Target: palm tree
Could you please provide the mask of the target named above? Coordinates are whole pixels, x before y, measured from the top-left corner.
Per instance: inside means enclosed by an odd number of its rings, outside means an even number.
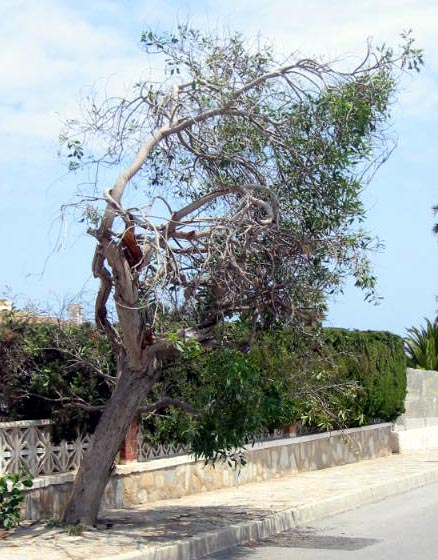
[[[407,330],[408,335],[405,340],[405,348],[408,358],[408,365],[419,369],[434,370],[438,370],[438,317],[432,322],[426,318],[426,327],[417,328],[413,326]],[[438,223],[435,227],[438,234]]]

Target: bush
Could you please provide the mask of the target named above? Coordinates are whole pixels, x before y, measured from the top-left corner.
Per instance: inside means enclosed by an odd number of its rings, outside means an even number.
[[[369,422],[375,419],[393,421],[404,412],[404,401],[406,393],[406,359],[403,346],[403,338],[387,332],[373,331],[353,331],[329,328],[324,330],[324,344],[336,365],[340,376],[346,379],[356,380],[364,390],[360,396],[357,405],[364,414],[364,420]]]
[[[283,390],[279,382],[266,376],[251,355],[234,348],[217,348],[213,350],[202,351],[195,357],[180,357],[171,368],[167,369],[155,390],[155,395],[158,401],[160,393],[183,399],[192,409],[188,411],[170,407],[157,416],[144,418],[144,427],[151,443],[182,443],[189,445],[195,456],[202,457],[209,461],[214,461],[219,455],[226,459],[233,455],[233,449],[253,440],[255,432],[268,428],[282,427],[291,422],[294,412],[292,404],[288,400],[288,393]]]
[[[363,418],[358,402],[358,395],[363,389],[353,380],[340,376],[337,367],[323,352],[319,341],[313,332],[296,334],[288,330],[257,331],[251,352],[247,347],[248,333],[244,325],[236,323],[227,326],[224,336],[226,347],[199,350],[194,356],[192,352],[184,353],[183,347],[179,359],[164,372],[154,396],[158,401],[160,393],[182,398],[194,408],[190,412],[170,407],[157,416],[143,418],[144,426],[151,443],[183,443],[190,446],[195,455],[214,461],[217,456],[228,457],[234,448],[253,441],[257,432],[285,427],[297,421],[322,430],[339,428],[360,424]]]
[[[13,420],[46,418],[55,420],[55,439],[75,437],[77,430],[92,432],[99,416],[78,407],[72,407],[71,403],[98,405],[105,404],[111,393],[115,368],[110,345],[105,337],[98,333],[93,325],[86,323],[78,325],[64,322],[37,321],[30,313],[14,312],[2,314],[0,322],[0,414]]]
[[[33,484],[32,477],[28,475],[21,476],[17,474],[8,474],[0,477],[0,526],[5,529],[9,529],[15,526],[19,523],[20,515],[20,506],[24,499],[24,492],[25,488],[30,488]]]
[[[249,325],[238,322],[223,325],[223,347],[203,349],[196,343],[179,341],[179,350],[173,363],[164,368],[147,404],[159,400],[164,396],[182,400],[189,405],[186,409],[165,408],[142,419],[151,443],[184,443],[190,445],[196,455],[211,459],[223,450],[227,451],[253,440],[255,432],[285,427],[297,421],[322,430],[356,426],[375,419],[392,420],[402,413],[406,386],[405,358],[402,339],[389,333],[349,331],[340,329],[311,329],[301,332],[280,328],[255,331],[252,349],[248,349]],[[104,404],[110,396],[115,367],[109,342],[90,324],[75,325],[36,322],[28,316],[12,313],[4,316],[0,324],[0,408],[13,419],[49,418],[56,421],[55,439],[73,437],[77,429],[92,432],[99,414],[72,407],[74,403]]]

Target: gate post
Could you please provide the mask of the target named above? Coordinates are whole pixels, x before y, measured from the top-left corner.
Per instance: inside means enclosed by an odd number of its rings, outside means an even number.
[[[136,417],[129,427],[122,445],[120,451],[120,460],[121,464],[124,464],[137,461],[138,457],[137,437],[138,429],[138,423]]]

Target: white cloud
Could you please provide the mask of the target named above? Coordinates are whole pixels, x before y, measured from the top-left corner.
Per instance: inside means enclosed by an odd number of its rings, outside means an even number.
[[[146,58],[137,47],[137,37],[126,37],[111,26],[102,24],[96,25],[86,20],[85,15],[68,8],[65,4],[47,0],[35,1],[29,0],[25,2],[8,2],[1,9],[2,31],[0,35],[0,81],[2,85],[0,100],[1,130],[3,134],[20,134],[45,139],[57,134],[59,127],[57,114],[68,114],[65,109],[71,109],[76,103],[80,87],[94,84],[97,80],[112,77],[110,94],[120,93],[127,83],[144,69]]]
[[[433,118],[438,118],[438,76],[427,73],[424,73],[414,80],[406,80],[405,87],[399,94],[398,114],[402,117],[412,117],[418,119],[425,119],[429,121]]]
[[[407,91],[402,93],[400,99],[403,115],[431,118],[431,112],[438,118],[437,98],[438,44],[436,37],[436,28],[438,20],[438,2],[434,0],[362,0],[354,2],[350,0],[226,0],[219,2],[211,0],[206,2],[187,1],[184,5],[193,25],[203,28],[209,25],[213,29],[225,27],[239,30],[254,36],[260,32],[262,36],[272,41],[285,54],[297,51],[304,56],[321,56],[326,59],[336,59],[350,56],[360,58],[365,54],[367,38],[371,38],[375,45],[385,44],[397,47],[401,41],[400,34],[411,28],[416,41],[415,45],[424,49],[426,65],[419,78],[402,82]],[[181,1],[175,0],[172,5],[180,7],[178,14],[183,18]]]
[[[138,47],[138,39],[143,26],[147,24],[166,28],[188,17],[196,26],[237,29],[254,35],[260,31],[262,35],[272,39],[285,51],[299,50],[306,55],[324,55],[335,58],[347,53],[358,55],[364,53],[366,37],[374,36],[377,41],[397,42],[401,30],[412,27],[420,45],[424,45],[429,68],[433,71],[438,63],[438,44],[435,39],[435,23],[438,19],[438,2],[429,0],[372,0],[357,2],[346,0],[270,0],[227,0],[203,3],[193,1],[165,0],[159,4],[155,2],[97,0],[93,2],[63,0],[3,0],[0,10],[1,31],[0,36],[0,130],[3,135],[17,135],[43,140],[56,137],[59,129],[59,115],[70,116],[77,106],[79,91],[96,83],[107,88],[110,94],[121,93],[126,84],[136,79],[145,69],[147,59]],[[402,95],[402,102],[413,115],[437,109],[435,80],[429,76]],[[422,98],[431,100],[426,104],[417,102]]]
[[[438,17],[438,2],[429,0],[362,0],[358,2],[352,2],[348,0],[296,0],[292,2],[288,0],[241,0],[237,1],[225,0],[220,3],[222,13],[229,13],[229,21],[239,28],[249,29],[254,33],[261,31],[266,37],[273,37],[288,50],[299,50],[306,54],[325,54],[329,52],[337,56],[349,52],[362,53],[366,37],[374,37],[379,41],[396,42],[401,31],[412,27],[421,44],[423,38],[427,38],[427,46],[437,53],[438,47],[435,40],[436,24]]]

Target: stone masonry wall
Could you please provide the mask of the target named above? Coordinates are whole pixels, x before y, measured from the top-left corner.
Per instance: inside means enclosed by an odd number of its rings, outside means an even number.
[[[117,466],[105,492],[102,508],[123,507],[212,490],[281,477],[293,474],[385,456],[391,453],[390,442],[392,424],[377,424],[377,425],[308,436],[288,438],[256,444],[246,451],[247,465],[239,471],[235,471],[223,464],[218,464],[213,468],[200,461],[196,462],[189,456],[184,456],[153,460],[145,463],[134,463]],[[34,488],[27,493],[23,518],[36,519],[60,516],[67,501],[74,473],[67,473],[62,475],[43,477],[35,480]]]

